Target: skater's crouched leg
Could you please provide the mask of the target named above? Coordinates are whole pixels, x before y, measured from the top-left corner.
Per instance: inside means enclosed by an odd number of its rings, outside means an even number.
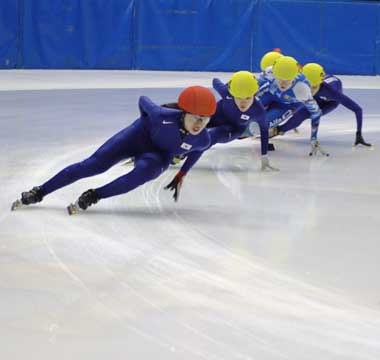
[[[171,159],[165,159],[158,153],[151,152],[135,158],[135,166],[133,170],[110,183],[102,187],[95,189],[100,199],[122,194],[126,193],[156,178],[164,172],[168,168]]]
[[[75,164],[69,166],[62,170],[62,177],[65,178],[68,183],[72,183],[79,179],[92,176],[103,173],[110,168],[113,164],[104,161],[100,158],[96,156],[93,156]]]
[[[52,178],[42,185],[41,188],[44,195],[54,192],[56,190],[73,183],[80,179],[93,176],[104,172],[110,168],[115,163],[109,159],[106,161],[100,155],[99,157],[96,153],[88,158],[82,161],[68,166],[62,170]]]

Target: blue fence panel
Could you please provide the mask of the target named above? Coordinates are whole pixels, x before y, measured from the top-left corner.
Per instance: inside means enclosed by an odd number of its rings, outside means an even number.
[[[340,2],[332,3],[325,4],[323,23],[323,44],[320,54],[320,62],[324,64],[327,71],[332,73],[365,75],[363,74],[375,74],[376,42],[376,31],[378,19],[378,13],[376,10],[379,4],[369,2],[355,3]]]
[[[21,55],[20,52],[20,18],[22,11],[20,8],[20,2],[17,0],[2,0],[0,3],[0,68],[16,68]]]
[[[261,55],[275,47],[281,48],[284,53],[295,57],[300,63],[317,62],[323,64],[328,72],[343,74],[375,74],[376,40],[376,28],[378,28],[379,14],[377,10],[379,4],[374,2],[344,1],[300,1],[278,0],[262,0],[257,15],[259,19],[259,38],[255,47],[253,67],[257,71]]]
[[[293,56],[301,63],[313,61],[322,63],[328,72],[342,74],[380,74],[380,3],[376,1],[320,0],[120,0],[1,0],[0,5],[0,68],[77,68],[177,70],[212,71],[259,70],[259,61],[264,53],[276,47],[282,48],[283,53]]]
[[[293,56],[301,63],[309,62],[319,50],[321,41],[321,27],[320,22],[321,6],[320,2],[296,1],[266,0],[262,0],[257,15],[258,17],[259,35],[255,49],[255,55],[253,58],[253,67],[255,71],[259,71],[259,63],[263,54],[275,48],[280,48],[285,55]]]
[[[230,71],[250,67],[251,45],[252,30],[254,21],[252,9],[257,1],[247,0],[226,0],[222,2],[218,0],[145,0],[137,2],[136,61],[136,68],[141,69],[166,70],[211,70]]]
[[[53,1],[49,0],[25,0],[24,23],[24,66],[30,68],[131,68],[132,62],[133,33],[132,29],[133,11],[134,0],[115,0],[111,2],[107,0],[94,0],[90,1],[70,0]]]
[[[376,34],[375,42],[376,46],[375,61],[375,72],[376,74],[380,74],[380,5],[379,5],[376,12],[377,14]]]

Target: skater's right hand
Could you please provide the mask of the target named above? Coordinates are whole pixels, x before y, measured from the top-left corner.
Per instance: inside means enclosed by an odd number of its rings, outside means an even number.
[[[175,176],[171,182],[166,186],[165,185],[165,190],[170,190],[170,191],[174,190],[173,199],[177,202],[179,197],[179,193],[183,182],[183,179],[185,175],[186,174],[181,171],[179,171]]]
[[[314,156],[318,154],[318,152],[325,156],[329,156],[329,153],[328,153],[322,148],[317,140],[313,139],[312,141],[311,139],[311,150],[309,154],[309,156]]]

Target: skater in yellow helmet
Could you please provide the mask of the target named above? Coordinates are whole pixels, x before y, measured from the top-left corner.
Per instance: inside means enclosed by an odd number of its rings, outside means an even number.
[[[213,79],[213,88],[217,91],[221,98],[217,103],[217,109],[215,113],[211,118],[209,124],[207,125],[211,141],[210,147],[218,143],[227,143],[242,137],[247,128],[253,124],[255,128],[255,134],[261,136],[261,170],[278,170],[269,164],[268,151],[268,125],[264,108],[260,102],[255,96],[259,88],[257,80],[253,73],[246,71],[239,71],[234,73],[226,84],[216,78]],[[193,154],[188,158],[194,158]]]
[[[360,144],[366,146],[370,146],[372,145],[364,141],[362,134],[362,108],[353,100],[343,93],[342,82],[338,77],[331,75],[326,75],[324,69],[320,64],[314,63],[309,63],[303,66],[302,72],[310,84],[313,96],[317,102],[322,112],[322,115],[325,115],[336,109],[339,104],[341,104],[348,109],[355,113],[357,125],[356,135],[354,145],[355,146]]]
[[[263,71],[268,68],[272,66],[277,59],[283,56],[281,52],[275,51],[269,51],[271,52],[267,52],[262,58],[260,62],[260,67],[262,72]]]
[[[312,96],[310,84],[302,73],[299,72],[299,64],[295,58],[288,56],[282,56],[276,60],[272,68],[273,78],[266,81],[260,88],[258,92],[258,97],[267,110],[267,116],[270,128],[278,129],[278,125],[283,124],[283,132],[288,131],[290,126],[289,119],[301,119],[306,117],[311,118],[312,122],[311,143],[311,154],[314,155],[318,152],[328,155],[321,147],[317,140],[317,132],[321,111],[317,103]]]
[[[255,129],[255,134],[261,136],[261,170],[278,170],[270,165],[267,153],[268,149],[268,124],[266,118],[265,111],[261,103],[255,96],[259,88],[257,80],[253,73],[246,71],[239,71],[234,73],[226,84],[217,78],[213,79],[213,86],[222,99],[217,102],[217,109],[207,126],[211,141],[209,148],[218,143],[227,143],[242,137],[247,128],[252,125]],[[202,154],[194,152],[187,157],[186,162],[192,166],[198,161]]]
[[[268,80],[269,80],[273,79],[273,75],[272,70],[273,65],[277,59],[283,56],[281,49],[277,48],[271,51],[267,52],[261,59],[260,64],[261,71],[258,77],[259,86],[260,86]]]

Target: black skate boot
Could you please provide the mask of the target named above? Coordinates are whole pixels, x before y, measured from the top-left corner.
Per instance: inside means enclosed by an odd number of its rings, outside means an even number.
[[[83,210],[85,210],[90,206],[97,203],[99,199],[99,197],[95,190],[91,189],[90,189],[86,191],[78,198],[78,206]]]
[[[23,205],[28,205],[40,202],[43,198],[42,190],[41,188],[37,186],[38,187],[33,187],[30,191],[24,192],[22,192],[21,196],[21,200]]]
[[[42,201],[44,194],[43,196],[42,189],[39,187],[33,187],[31,190],[26,192],[22,192],[21,197],[22,198],[17,200],[12,203],[11,210],[13,211],[24,206],[36,203]]]
[[[67,208],[69,215],[71,215],[75,214],[80,210],[85,210],[90,206],[97,203],[99,199],[98,195],[94,189],[89,189],[82,194],[74,204],[70,204]]]

